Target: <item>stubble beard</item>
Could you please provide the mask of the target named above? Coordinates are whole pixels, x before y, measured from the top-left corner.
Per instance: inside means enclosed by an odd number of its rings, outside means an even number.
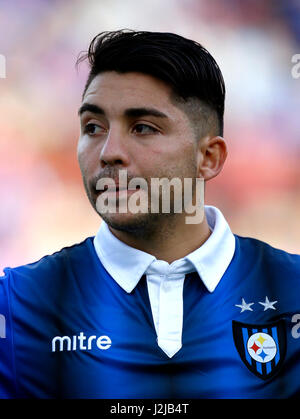
[[[152,239],[159,236],[166,238],[168,236],[172,235],[176,228],[176,225],[184,219],[185,213],[176,213],[174,210],[174,203],[172,200],[173,195],[171,189],[170,212],[162,212],[162,191],[159,195],[159,212],[157,213],[151,211],[151,198],[150,194],[151,188],[151,178],[146,179],[148,187],[148,210],[146,213],[126,214],[116,213],[118,214],[103,213],[99,212],[96,206],[97,197],[91,190],[83,175],[83,182],[89,200],[92,206],[109,227],[118,231],[124,232],[133,237],[147,239]],[[191,158],[185,165],[181,173],[179,173],[178,167],[170,168],[168,173],[159,173],[154,177],[159,178],[167,178],[170,180],[174,178],[180,178],[183,184],[184,178],[190,178],[194,180],[196,177],[197,171],[195,159]],[[195,193],[195,186],[193,180],[193,193]],[[184,193],[182,190],[182,203]]]

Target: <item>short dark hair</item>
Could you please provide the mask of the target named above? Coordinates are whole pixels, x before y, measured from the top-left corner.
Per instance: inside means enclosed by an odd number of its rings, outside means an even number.
[[[198,98],[210,111],[215,111],[217,119],[216,127],[217,135],[223,135],[223,124],[225,93],[225,84],[219,67],[212,55],[200,44],[173,33],[162,32],[135,31],[127,29],[122,30],[101,32],[92,40],[86,53],[80,54],[76,64],[86,59],[89,61],[90,70],[84,90],[83,96],[94,77],[105,71],[115,71],[121,73],[138,72],[150,75],[167,83],[171,88],[176,97],[186,102],[189,98]]]

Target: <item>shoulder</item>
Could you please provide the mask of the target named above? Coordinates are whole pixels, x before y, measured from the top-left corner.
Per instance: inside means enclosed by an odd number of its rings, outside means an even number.
[[[282,274],[296,276],[300,282],[300,255],[287,252],[287,251],[274,247],[267,243],[257,239],[248,237],[243,237],[235,234],[238,249],[239,248],[241,256],[249,258],[254,264],[262,266],[268,273],[272,273],[277,276]]]
[[[0,293],[9,292],[8,290],[16,286],[20,287],[20,291],[24,287],[35,286],[38,279],[40,286],[48,287],[49,291],[51,291],[51,284],[57,282],[61,277],[75,269],[82,267],[82,261],[86,259],[90,251],[93,237],[89,237],[80,243],[65,247],[58,251],[50,255],[46,255],[37,261],[27,264],[15,267],[8,267],[4,268],[4,276],[0,276]]]
[[[85,265],[90,265],[92,245],[91,237],[78,244],[66,247],[51,255],[47,255],[35,262],[13,268],[4,268],[4,276],[0,277],[0,398],[14,398],[19,396],[19,377],[26,368],[36,369],[36,365],[45,361],[44,343],[51,335],[59,334],[58,329],[61,325],[64,313],[63,309],[68,302],[69,289],[73,286],[73,279],[83,266],[85,261]],[[37,357],[36,362],[34,358],[41,350],[41,356]],[[45,364],[52,365],[47,357]],[[25,364],[19,359],[27,359]],[[16,377],[16,370],[18,374],[18,381]]]

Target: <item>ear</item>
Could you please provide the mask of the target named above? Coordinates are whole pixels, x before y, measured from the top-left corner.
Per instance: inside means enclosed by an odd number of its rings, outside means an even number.
[[[214,137],[206,136],[199,140],[198,149],[198,173],[200,177],[204,178],[206,181],[211,179],[218,175],[222,169],[226,159],[228,152],[227,144],[223,137],[219,136]]]

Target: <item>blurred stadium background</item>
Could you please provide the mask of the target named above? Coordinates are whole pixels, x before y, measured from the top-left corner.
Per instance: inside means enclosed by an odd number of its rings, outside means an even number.
[[[87,48],[90,41],[99,31],[125,28],[174,32],[201,42],[214,56],[222,69],[227,88],[225,120],[225,135],[229,145],[229,156],[222,174],[207,185],[206,203],[219,207],[224,213],[234,232],[241,235],[256,237],[293,253],[300,253],[300,132],[299,125],[300,78],[292,78],[292,56],[300,52],[300,2],[296,0],[93,0],[32,0],[8,1],[0,0],[0,52],[6,59],[6,78],[0,79],[0,149],[1,153],[0,176],[0,273],[5,266],[15,266],[34,261],[43,256],[95,234],[101,221],[91,208],[84,191],[76,158],[76,148],[79,131],[77,113],[88,68],[84,63],[76,71],[75,64],[78,54]]]

